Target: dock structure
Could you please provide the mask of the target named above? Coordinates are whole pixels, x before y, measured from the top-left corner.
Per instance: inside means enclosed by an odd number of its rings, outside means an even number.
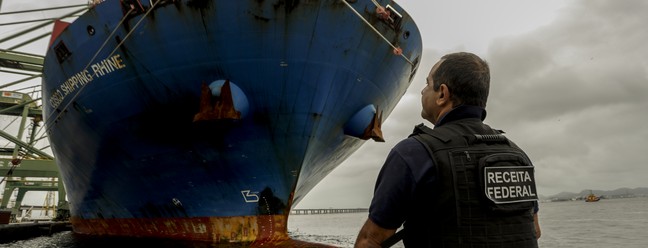
[[[347,213],[351,213],[368,212],[368,208],[359,208],[341,209],[337,209],[329,208],[327,209],[295,209],[291,210],[291,214],[294,215],[302,215],[323,214],[328,214]]]
[[[44,27],[52,24],[55,19],[61,19],[75,14],[71,13],[45,22],[30,28],[21,29],[13,34],[9,34],[0,39],[0,106],[0,114],[2,124],[0,130],[0,211],[11,210],[10,222],[21,222],[24,209],[27,213],[36,208],[31,205],[28,209],[21,205],[26,193],[32,191],[43,191],[48,193],[41,210],[45,210],[45,216],[51,210],[60,217],[68,215],[65,191],[47,139],[47,131],[43,124],[43,95],[40,83],[42,79],[44,55],[21,51],[24,46],[37,42],[47,42],[50,33],[31,38]],[[51,10],[52,8],[10,12],[4,12],[3,14],[18,14]],[[77,14],[87,9],[87,4],[54,8],[80,8],[73,13]],[[1,25],[20,25],[20,22],[8,22]],[[58,203],[54,201],[58,192]],[[6,224],[3,218],[0,224]],[[14,207],[8,208],[9,204]],[[17,15],[16,18],[23,19]]]
[[[55,233],[66,231],[72,231],[72,227],[70,223],[66,221],[62,222],[55,222],[47,221],[45,222],[17,223],[9,224],[0,224],[0,244],[7,243],[19,240],[23,240],[43,236],[47,236],[51,235]]]
[[[46,132],[41,132],[42,110],[39,102],[41,98],[36,95],[3,89],[5,85],[0,86],[0,116],[14,117],[17,125],[13,128],[7,125],[0,132],[0,140],[7,140],[7,145],[0,147],[0,184],[4,185],[0,190],[0,210],[7,209],[11,201],[13,206],[10,221],[17,222],[22,218],[21,203],[28,191],[47,191],[46,205],[50,207],[43,210],[57,211],[60,207],[62,216],[67,214],[67,203],[65,199],[65,190],[61,182],[59,170],[54,161],[54,157],[42,149],[36,147],[39,141],[47,139]],[[54,202],[54,193],[58,191],[58,203]],[[12,135],[8,130],[16,132]],[[0,56],[0,65],[2,62],[2,56]]]

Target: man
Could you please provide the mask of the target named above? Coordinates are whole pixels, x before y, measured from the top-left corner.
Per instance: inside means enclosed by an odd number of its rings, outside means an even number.
[[[537,197],[532,165],[522,150],[503,136],[501,132],[483,124],[486,114],[485,107],[489,91],[490,75],[488,64],[476,55],[469,53],[454,53],[443,56],[432,68],[426,80],[426,85],[422,92],[422,117],[434,124],[434,130],[420,125],[416,127],[414,133],[394,147],[388,156],[378,177],[368,219],[358,235],[355,247],[381,247],[382,242],[396,243],[401,237],[406,247],[536,247],[540,232],[537,222]],[[403,224],[402,233],[393,234]]]

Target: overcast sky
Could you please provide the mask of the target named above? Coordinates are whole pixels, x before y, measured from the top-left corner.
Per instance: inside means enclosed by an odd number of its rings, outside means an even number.
[[[491,67],[491,92],[487,108],[488,116],[485,123],[502,130],[528,153],[535,165],[539,194],[551,195],[564,191],[579,192],[584,189],[609,190],[624,187],[647,187],[648,165],[640,156],[648,152],[648,73],[648,2],[643,0],[608,1],[604,0],[471,0],[397,0],[415,19],[423,36],[424,52],[421,66],[407,93],[382,126],[386,143],[368,142],[310,192],[296,208],[368,207],[377,175],[391,147],[409,134],[414,125],[424,122],[420,117],[420,92],[429,69],[443,54],[460,51],[472,52],[487,60]],[[2,12],[36,8],[44,1],[6,1],[2,3]],[[52,0],[46,3],[51,6],[83,3],[87,1]],[[7,29],[2,29],[0,39],[8,34]]]
[[[460,51],[473,52],[487,60],[491,67],[491,86],[486,123],[496,128],[505,130],[508,136],[526,151],[535,165],[539,194],[547,196],[565,191],[578,192],[584,189],[610,190],[623,187],[648,187],[648,161],[640,159],[648,152],[648,45],[648,2],[641,0],[610,1],[598,0],[523,1],[519,0],[462,0],[456,1],[402,0],[398,2],[413,16],[423,36],[424,50],[422,64],[407,93],[383,125],[386,143],[368,142],[310,192],[296,208],[335,207],[368,207],[377,175],[391,147],[409,134],[415,125],[424,122],[420,117],[420,93],[430,68],[443,54]]]

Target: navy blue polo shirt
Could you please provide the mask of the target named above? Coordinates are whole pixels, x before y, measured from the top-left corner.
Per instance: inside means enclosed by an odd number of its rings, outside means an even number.
[[[433,162],[422,143],[410,137],[399,142],[390,152],[378,176],[374,191],[374,195],[369,210],[369,218],[380,227],[387,229],[398,229],[405,221],[409,213],[418,208],[411,205],[421,204],[420,198],[434,199],[435,196],[428,192],[423,195],[417,187],[434,185],[436,178],[436,170]],[[436,126],[440,126],[451,121],[469,118],[477,118],[483,121],[487,115],[484,108],[474,106],[462,105],[453,109],[440,119]]]

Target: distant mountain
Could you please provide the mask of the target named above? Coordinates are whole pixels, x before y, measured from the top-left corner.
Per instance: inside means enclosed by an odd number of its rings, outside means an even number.
[[[555,195],[549,196],[540,196],[541,200],[567,200],[581,198],[585,197],[590,194],[590,192],[598,196],[602,196],[604,198],[613,198],[633,196],[642,197],[648,196],[648,187],[633,188],[635,189],[627,188],[621,188],[613,190],[583,190],[579,193],[566,192],[562,192]]]

